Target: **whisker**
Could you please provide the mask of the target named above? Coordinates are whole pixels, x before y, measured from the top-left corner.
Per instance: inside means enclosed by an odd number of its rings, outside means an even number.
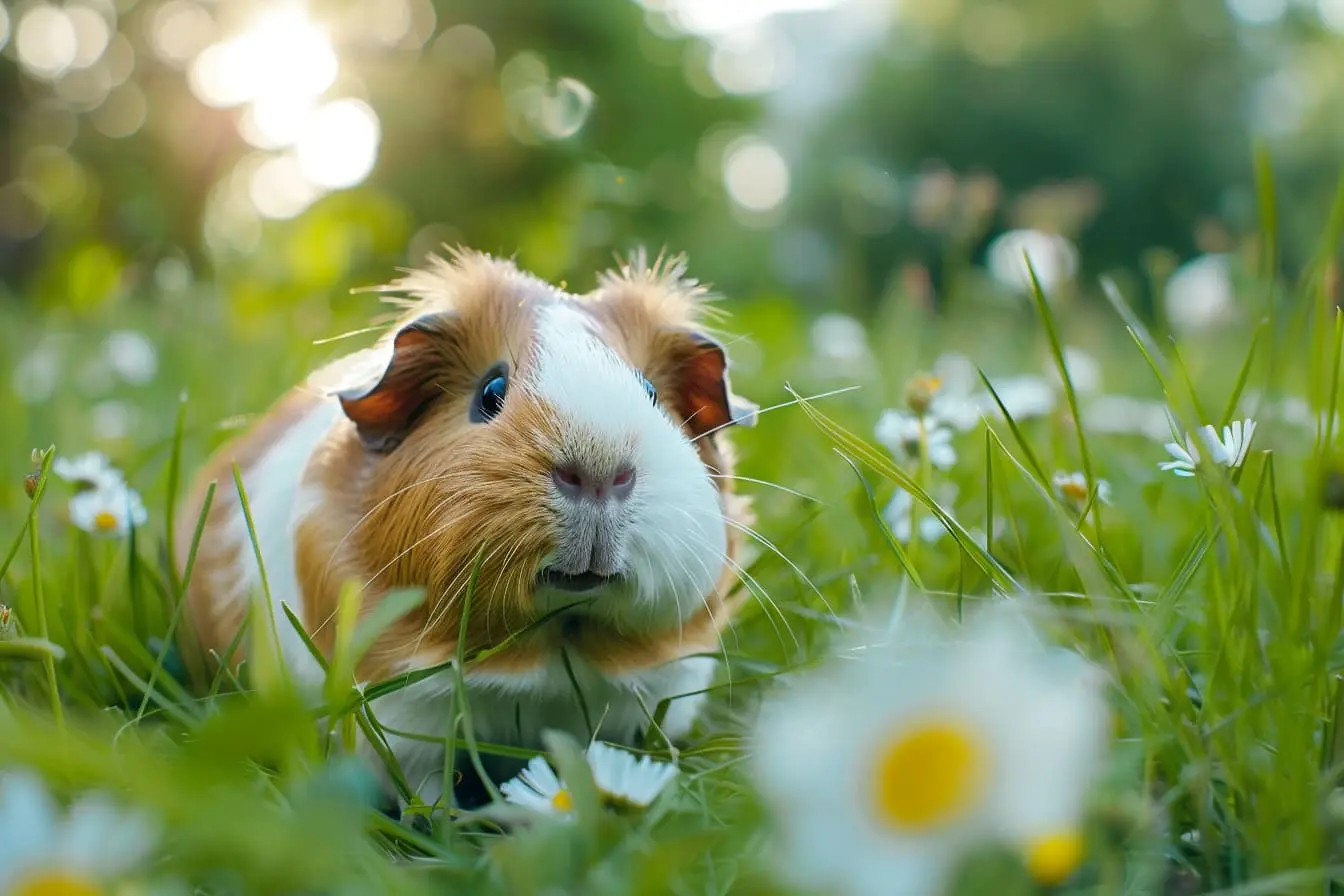
[[[778,626],[768,610],[773,609],[783,624],[796,649],[801,649],[801,644],[792,629],[786,616],[757,580],[740,564],[731,557],[723,555],[725,563],[729,566],[766,611],[766,615],[783,647],[783,640]],[[705,547],[704,543],[697,538],[695,544]],[[687,537],[693,537],[693,533],[682,533]],[[678,509],[689,517],[688,511]]]
[[[778,483],[734,474],[708,473],[709,478],[736,481],[770,487],[811,502],[819,504],[824,504],[822,500],[800,492]]]
[[[838,619],[837,615],[825,597],[805,573],[789,558],[767,538],[749,526],[731,518],[724,517],[726,524],[735,529],[755,539],[786,563],[809,587],[816,594],[832,617]]]
[[[807,397],[797,397],[788,401],[756,410],[753,414],[758,417],[768,412],[785,408],[807,401],[813,401],[845,393],[859,389],[860,385],[853,385]],[[736,421],[729,421],[710,429],[690,440],[693,442],[713,434],[729,426],[734,425]]]
[[[414,482],[400,489],[381,500],[362,516],[342,537],[333,549],[324,570],[324,577],[330,568],[341,548],[357,529],[370,519],[372,515],[389,502],[398,497],[420,486],[451,478],[449,474],[436,476]]]

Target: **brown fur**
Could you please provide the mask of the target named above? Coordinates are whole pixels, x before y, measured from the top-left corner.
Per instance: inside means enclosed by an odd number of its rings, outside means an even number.
[[[296,566],[307,620],[316,645],[330,655],[339,590],[347,579],[364,583],[365,612],[391,589],[424,586],[426,603],[382,634],[363,659],[359,677],[377,681],[404,670],[410,657],[424,666],[455,654],[466,587],[480,545],[486,546],[467,630],[467,653],[496,645],[534,620],[531,591],[536,562],[550,547],[552,523],[546,507],[545,478],[527,474],[547,469],[560,431],[547,405],[531,396],[511,393],[499,418],[486,428],[464,424],[473,384],[490,365],[503,358],[514,369],[526,364],[536,304],[557,299],[559,291],[502,260],[460,251],[388,286],[413,297],[399,326],[431,314],[442,317],[400,351],[392,374],[415,378],[435,399],[389,454],[371,453],[348,420],[327,435],[306,474],[330,493],[327,505],[303,523],[296,533]],[[603,273],[596,290],[584,297],[568,297],[599,322],[604,338],[626,361],[644,371],[694,438],[698,411],[684,406],[692,389],[678,378],[703,375],[707,367],[688,368],[687,361],[699,350],[687,331],[704,332],[705,291],[682,277],[679,264],[645,264],[639,257],[620,270]],[[227,577],[250,548],[220,537],[220,529],[238,510],[230,468],[235,459],[245,470],[318,399],[300,386],[278,402],[254,428],[211,458],[183,512],[177,543],[188,544],[207,480],[220,482],[187,598],[190,625],[202,646],[222,654],[247,614],[248,595],[228,593]],[[597,668],[612,674],[646,668],[689,654],[717,650],[719,634],[738,606],[732,593],[742,534],[728,526],[729,563],[697,616],[661,632],[625,632],[592,617],[571,618],[533,633],[475,667],[502,672],[529,669],[562,640]],[[730,489],[733,458],[726,432],[713,432],[694,442],[725,501],[726,515],[741,525],[751,524],[749,502]],[[400,419],[413,404],[402,391],[397,399],[363,406],[369,427]],[[360,407],[346,408],[353,419],[360,419]]]

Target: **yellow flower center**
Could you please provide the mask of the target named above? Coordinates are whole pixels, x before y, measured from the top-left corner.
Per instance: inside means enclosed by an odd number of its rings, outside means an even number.
[[[873,796],[878,817],[889,826],[906,831],[932,828],[956,819],[978,800],[983,791],[986,757],[974,732],[956,721],[932,721],[903,729],[881,749],[877,758]]]
[[[561,812],[567,812],[573,810],[573,802],[570,794],[566,789],[561,789],[556,792],[551,799],[551,804],[554,809]]]
[[[54,871],[41,871],[21,877],[9,891],[12,896],[101,896],[105,889],[84,875],[68,871],[56,870]]]
[[[1061,483],[1060,488],[1061,494],[1067,499],[1079,504],[1083,503],[1087,500],[1089,493],[1088,487],[1085,483],[1074,480],[1069,480]]]
[[[1083,837],[1076,831],[1063,831],[1037,838],[1028,845],[1025,855],[1025,865],[1030,874],[1039,882],[1046,885],[1057,885],[1066,880],[1081,863],[1085,851]]]
[[[97,513],[94,517],[93,521],[95,528],[104,531],[115,530],[118,526],[118,518],[114,513],[105,510]]]

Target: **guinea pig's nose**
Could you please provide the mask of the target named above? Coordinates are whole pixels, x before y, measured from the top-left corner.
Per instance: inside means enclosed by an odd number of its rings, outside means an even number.
[[[579,465],[571,464],[562,464],[553,468],[552,477],[560,493],[570,500],[577,501],[585,500],[602,501],[610,499],[623,499],[629,496],[633,489],[636,473],[633,466],[622,466],[612,475],[594,475]]]

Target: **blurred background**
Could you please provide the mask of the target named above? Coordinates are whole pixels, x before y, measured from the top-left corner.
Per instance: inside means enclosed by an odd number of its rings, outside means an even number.
[[[74,310],[215,282],[231,310],[281,306],[375,282],[447,241],[517,256],[541,275],[589,285],[593,270],[638,242],[690,252],[696,273],[730,295],[780,289],[808,307],[865,313],[894,292],[934,306],[956,294],[949,280],[961,260],[1012,290],[1014,255],[1030,244],[1046,279],[1091,283],[1100,272],[1126,278],[1138,305],[1149,308],[1176,265],[1239,250],[1256,224],[1250,158],[1256,137],[1272,151],[1284,207],[1284,265],[1292,266],[1314,242],[1333,191],[1343,139],[1344,0],[459,0],[69,0],[0,2],[0,278],[3,302]]]
[[[983,333],[951,344],[984,346],[994,313],[1035,314],[1025,297],[1022,252],[1029,252],[1052,303],[1109,314],[1097,278],[1111,276],[1134,306],[1171,329],[1203,329],[1238,318],[1234,284],[1260,266],[1253,150],[1260,144],[1272,159],[1279,200],[1278,273],[1290,279],[1320,242],[1344,149],[1344,0],[506,0],[0,0],[0,330],[23,449],[69,433],[104,446],[169,437],[171,396],[193,388],[199,421],[255,411],[338,347],[321,341],[367,325],[381,311],[376,299],[351,291],[384,282],[448,242],[517,257],[522,266],[583,292],[615,257],[639,245],[689,252],[693,274],[753,313],[751,328],[769,347],[737,351],[745,377],[768,368],[769,401],[789,376],[862,379],[905,333],[901,377],[913,363],[908,314],[940,321],[961,304]],[[96,351],[69,337],[82,329],[108,338]],[[65,388],[79,389],[80,402],[48,403]],[[1090,342],[1129,343],[1115,327]],[[158,391],[118,398],[152,381]]]

